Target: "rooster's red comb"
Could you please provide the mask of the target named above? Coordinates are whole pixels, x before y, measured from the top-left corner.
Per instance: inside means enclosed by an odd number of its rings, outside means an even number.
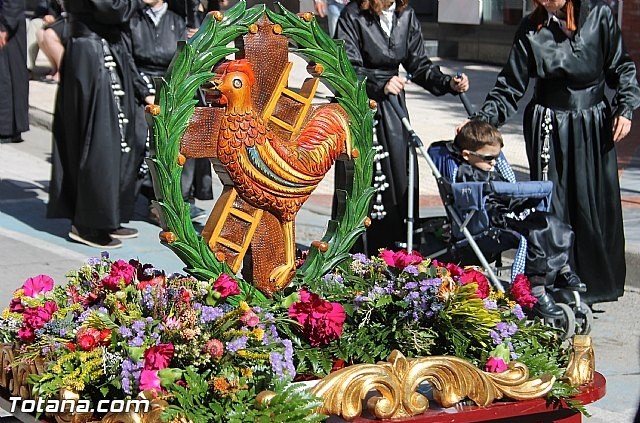
[[[248,76],[252,85],[255,83],[255,75],[253,71],[251,63],[246,59],[239,59],[237,60],[225,61],[217,65],[213,70],[217,75],[223,75],[229,72],[236,72],[236,71],[244,73]]]

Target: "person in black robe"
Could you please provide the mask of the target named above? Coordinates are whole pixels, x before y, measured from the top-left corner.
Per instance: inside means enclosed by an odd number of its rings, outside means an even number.
[[[532,14],[523,19],[516,33],[508,61],[476,117],[497,126],[503,124],[517,109],[517,104],[524,94],[531,78],[536,80],[534,97],[526,109],[524,119],[524,133],[532,180],[548,179],[554,182],[552,208],[555,215],[572,226],[576,236],[573,253],[573,267],[587,287],[583,300],[589,304],[615,300],[623,294],[626,272],[623,224],[615,144],[630,131],[632,113],[640,104],[640,89],[637,82],[635,65],[623,47],[621,32],[609,7],[599,0],[546,0],[540,2]],[[616,90],[612,107],[605,96],[605,85]]]
[[[23,142],[21,134],[29,130],[28,113],[29,74],[26,66],[27,61],[25,5],[23,0],[0,0],[0,94],[0,139],[4,142]]]
[[[164,77],[177,48],[178,41],[186,39],[187,33],[187,19],[169,8],[169,4],[161,0],[144,0],[145,7],[137,12],[129,22],[129,38],[130,48],[135,63],[150,92],[155,93],[154,79]],[[190,208],[191,218],[195,219],[207,215],[204,210],[195,206],[195,198],[202,200],[209,200],[213,198],[211,165],[208,159],[189,159],[183,166],[181,177],[181,188],[184,200],[191,204]],[[140,192],[149,199],[155,199],[153,192],[153,187],[146,163],[142,162],[139,174]],[[136,133],[144,136],[147,144],[146,156],[149,152],[148,139],[148,127],[144,114],[139,114],[136,123],[138,127]],[[160,222],[152,208],[149,217],[155,224]],[[182,10],[184,15],[188,15],[188,11]]]
[[[123,40],[122,33],[129,19],[140,5],[136,0],[65,0],[65,6],[70,18],[72,35],[67,45],[61,69],[61,79],[55,106],[52,134],[54,139],[48,217],[71,218],[72,226],[69,236],[73,240],[101,248],[115,248],[121,245],[120,238],[137,237],[137,230],[121,227],[122,223],[127,222],[133,214],[136,181],[144,145],[143,138],[135,135],[135,114],[144,111],[136,107],[135,97],[149,104],[153,104],[153,98],[140,78],[132,58]]]
[[[366,79],[367,95],[377,102],[375,136],[383,151],[378,156],[388,153],[388,158],[382,158],[379,162],[379,170],[374,179],[374,185],[378,190],[374,197],[372,217],[374,221],[354,247],[354,251],[360,251],[370,255],[376,254],[380,248],[396,249],[399,243],[406,242],[407,232],[405,222],[407,216],[408,182],[408,150],[409,136],[400,119],[390,105],[389,96],[396,96],[405,110],[404,86],[407,81],[399,76],[399,68],[401,64],[412,77],[412,81],[437,96],[465,91],[468,87],[468,77],[453,78],[442,73],[438,66],[434,65],[425,52],[420,22],[406,0],[357,0],[346,5],[337,23],[335,38],[343,40],[346,53],[358,76]],[[418,198],[418,176],[416,171],[414,198]],[[414,216],[418,217],[418,201],[414,206]],[[336,172],[336,179],[342,177]]]

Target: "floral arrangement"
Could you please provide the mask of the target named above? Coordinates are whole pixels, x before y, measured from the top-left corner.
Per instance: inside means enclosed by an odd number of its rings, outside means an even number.
[[[0,340],[20,345],[16,358],[24,362],[43,361],[45,370],[29,379],[35,394],[46,399],[57,396],[62,388],[72,389],[88,400],[133,398],[143,391],[153,392],[170,403],[163,418],[199,422],[282,421],[318,421],[324,418],[313,413],[320,400],[291,381],[312,377],[320,377],[345,364],[384,360],[394,348],[409,356],[452,355],[464,358],[488,372],[503,372],[512,359],[527,364],[533,377],[545,373],[561,377],[568,357],[554,330],[526,317],[525,311],[535,303],[526,277],[518,276],[507,294],[493,290],[484,275],[476,268],[430,261],[415,253],[384,251],[374,259],[357,254],[320,280],[295,284],[271,300],[255,295],[231,276],[223,273],[215,280],[203,281],[177,274],[172,275],[136,261],[110,260],[106,252],[69,275],[67,284],[55,286],[53,280],[44,274],[28,279],[17,292],[0,318]],[[268,407],[253,405],[259,392],[269,389],[276,393]],[[576,392],[572,388],[558,381],[551,396],[565,397]]]
[[[535,303],[527,276],[518,275],[507,293],[495,291],[479,268],[472,266],[463,268],[455,264],[426,259],[416,252],[382,250],[378,257],[369,258],[361,254],[352,255],[351,259],[315,283],[307,283],[300,291],[301,297],[312,291],[327,302],[333,301],[344,309],[344,315],[335,312],[331,327],[336,327],[331,338],[325,338],[323,349],[313,348],[319,344],[306,324],[297,330],[279,326],[280,331],[293,341],[298,373],[303,374],[324,375],[338,365],[364,362],[373,363],[387,358],[392,350],[397,349],[407,356],[452,355],[466,359],[485,371],[498,372],[505,370],[509,361],[517,360],[527,365],[533,377],[547,373],[561,378],[568,360],[568,351],[559,339],[558,331],[526,316]],[[576,390],[559,381],[554,387],[551,397],[566,397]]]
[[[179,275],[166,275],[161,271],[134,261],[111,261],[104,252],[102,257],[92,259],[78,271],[71,274],[67,285],[57,287],[49,276],[41,275],[29,279],[16,291],[8,309],[3,312],[0,322],[2,342],[19,342],[18,359],[27,362],[42,360],[45,364],[45,372],[30,376],[34,394],[45,399],[56,397],[63,388],[75,390],[83,398],[94,400],[130,398],[147,389],[165,396],[171,405],[166,412],[168,419],[181,417],[194,422],[228,421],[240,422],[251,416],[256,419],[284,416],[284,421],[315,421],[320,418],[311,412],[320,403],[307,392],[288,387],[295,374],[291,341],[278,336],[273,315],[238,298],[240,291],[237,281],[225,273],[213,281],[202,281]],[[288,401],[271,400],[274,407],[260,410],[249,406],[258,393],[266,389],[273,390]]]

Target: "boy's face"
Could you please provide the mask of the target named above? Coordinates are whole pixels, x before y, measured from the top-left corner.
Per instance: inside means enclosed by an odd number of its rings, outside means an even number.
[[[463,159],[471,165],[483,171],[493,171],[497,159],[501,151],[500,145],[484,145],[483,147],[474,152],[474,151],[463,149],[462,154]]]

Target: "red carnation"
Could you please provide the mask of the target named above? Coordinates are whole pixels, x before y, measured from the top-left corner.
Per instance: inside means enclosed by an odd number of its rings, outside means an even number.
[[[310,342],[311,346],[318,346],[326,344],[340,337],[346,316],[343,306],[338,303],[332,303],[324,300],[314,293],[310,293],[304,289],[299,291],[300,301],[292,304],[289,308],[288,316],[295,319],[302,325],[302,331],[305,336]]]
[[[103,287],[112,291],[117,291],[120,287],[122,282],[126,286],[132,283],[136,271],[135,267],[122,260],[118,260],[112,264],[110,274],[103,279],[102,282]]]
[[[174,348],[173,344],[159,344],[149,348],[144,352],[144,365],[146,370],[159,370],[167,368],[173,356],[175,348]]]
[[[220,298],[224,298],[235,295],[239,295],[241,293],[239,289],[238,283],[232,278],[228,274],[222,273],[217,279],[213,286],[215,291],[216,291],[220,294]]]
[[[478,298],[483,299],[488,297],[490,292],[490,288],[489,283],[485,275],[481,272],[473,268],[469,268],[464,270],[464,272],[460,278],[460,282],[464,285],[468,284],[473,283],[477,284],[476,294]]]
[[[77,341],[81,348],[86,351],[92,351],[97,345],[96,339],[91,334],[87,333],[84,334],[77,337]]]
[[[515,279],[511,286],[509,293],[513,300],[517,302],[521,307],[530,309],[537,303],[537,299],[532,295],[531,291],[530,282],[527,276],[523,274],[518,274]]]

